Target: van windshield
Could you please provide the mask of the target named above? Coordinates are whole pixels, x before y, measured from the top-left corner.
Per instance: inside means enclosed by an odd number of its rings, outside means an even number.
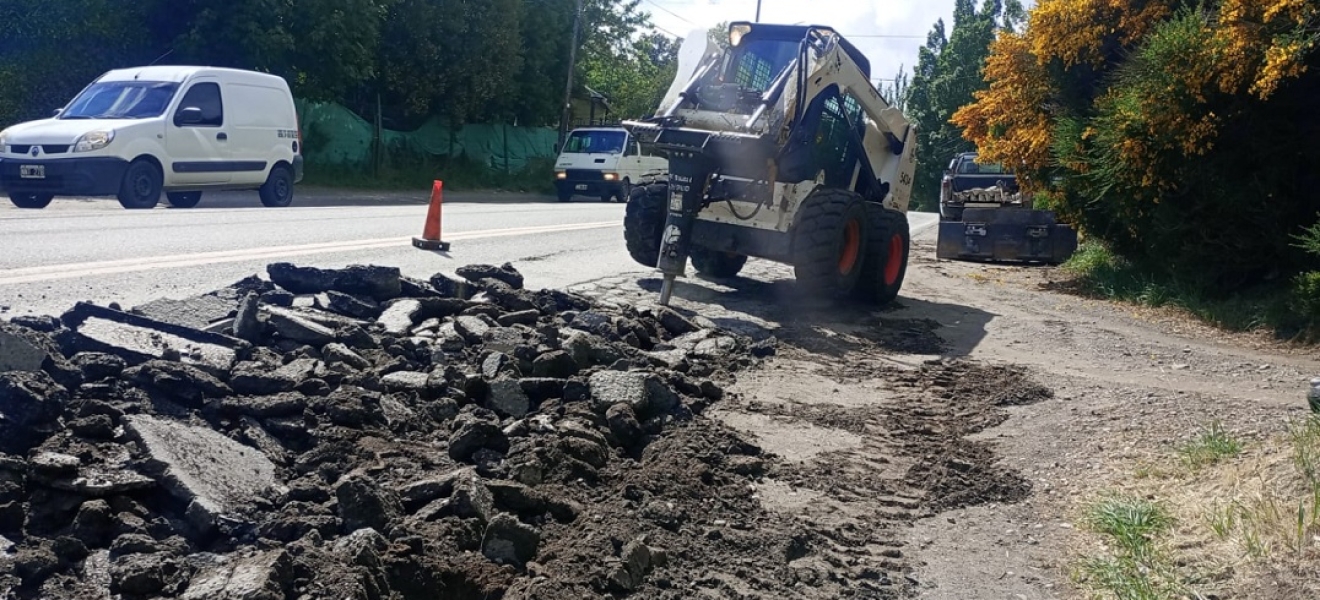
[[[107,82],[95,83],[86,89],[73,100],[65,111],[60,114],[59,119],[141,119],[161,116],[166,110],[180,84],[169,82],[127,81],[125,82]]]
[[[576,131],[571,133],[566,142],[563,152],[567,154],[599,153],[616,154],[621,153],[624,149],[627,133],[620,131]]]

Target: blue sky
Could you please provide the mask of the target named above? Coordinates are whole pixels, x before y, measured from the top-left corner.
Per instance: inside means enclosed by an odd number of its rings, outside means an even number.
[[[872,78],[889,80],[894,77],[901,65],[909,74],[916,61],[918,51],[936,20],[941,18],[950,23],[955,0],[761,0],[761,22],[792,24],[798,22],[831,26],[849,38],[872,62]],[[650,13],[655,26],[673,35],[684,36],[697,27],[708,27],[724,21],[754,19],[758,0],[642,0],[640,8]]]

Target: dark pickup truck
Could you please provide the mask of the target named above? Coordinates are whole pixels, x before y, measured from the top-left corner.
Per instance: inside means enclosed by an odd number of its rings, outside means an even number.
[[[964,207],[995,208],[1011,205],[1020,205],[1022,201],[1015,175],[998,164],[979,164],[975,162],[977,153],[970,152],[958,154],[954,157],[944,175],[941,186],[939,206],[941,220],[956,221],[961,220]]]

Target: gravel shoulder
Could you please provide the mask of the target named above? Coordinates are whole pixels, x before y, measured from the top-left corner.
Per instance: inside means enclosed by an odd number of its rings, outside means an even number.
[[[690,276],[678,286],[676,307],[752,337],[777,337],[780,355],[741,375],[713,416],[784,460],[757,485],[762,505],[814,529],[840,532],[826,547],[790,562],[791,568],[828,578],[892,580],[894,596],[940,599],[989,598],[1062,599],[1087,597],[1075,581],[1076,566],[1100,544],[1079,526],[1086,505],[1104,491],[1129,485],[1134,472],[1177,460],[1177,449],[1215,420],[1248,444],[1282,434],[1286,419],[1304,415],[1306,380],[1320,373],[1314,349],[1294,347],[1251,334],[1224,334],[1174,311],[1142,309],[1050,291],[1063,276],[1056,269],[937,261],[934,257],[934,230],[916,237],[906,285],[897,305],[880,312],[815,305],[796,291],[788,268],[754,260],[737,279],[713,281]],[[576,290],[625,304],[651,303],[660,282],[650,277],[627,277],[589,283]]]

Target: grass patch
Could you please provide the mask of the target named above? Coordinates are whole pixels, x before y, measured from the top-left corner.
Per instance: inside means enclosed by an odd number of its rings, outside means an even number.
[[[1172,564],[1162,549],[1160,539],[1174,524],[1174,520],[1163,506],[1143,498],[1130,496],[1114,495],[1100,499],[1089,507],[1085,520],[1088,528],[1102,535],[1110,549],[1107,556],[1092,558],[1084,562],[1081,569],[1083,581],[1102,597],[1124,600],[1168,600],[1178,597],[1182,588]]]
[[[1233,331],[1272,330],[1279,337],[1311,342],[1320,341],[1320,274],[1313,274],[1314,282],[1305,275],[1294,281],[1258,286],[1223,297],[1211,296],[1192,277],[1182,278],[1146,269],[1115,256],[1101,244],[1091,241],[1083,244],[1063,267],[1076,278],[1069,286],[1070,290],[1092,296],[1152,307],[1173,307],[1181,309],[1214,326]]]
[[[1215,464],[1222,460],[1240,455],[1242,451],[1242,443],[1236,439],[1224,429],[1222,423],[1215,421],[1201,432],[1196,438],[1179,448],[1179,452],[1186,464],[1191,468],[1196,469]]]
[[[358,167],[335,165],[321,165],[308,161],[303,183],[315,186],[346,189],[392,190],[430,190],[433,180],[444,180],[446,190],[463,191],[485,190],[545,194],[554,194],[553,159],[532,159],[524,169],[506,174],[501,169],[489,167],[464,158],[450,159],[446,157],[414,157],[393,161],[376,172],[369,167]]]

